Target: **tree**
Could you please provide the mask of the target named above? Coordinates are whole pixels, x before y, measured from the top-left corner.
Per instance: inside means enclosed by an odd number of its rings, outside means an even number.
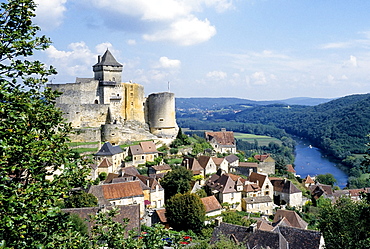
[[[333,175],[329,173],[325,174],[321,174],[316,176],[316,180],[322,184],[330,185],[333,186],[337,181]]]
[[[48,76],[56,73],[53,67],[47,68],[42,62],[27,60],[37,50],[43,50],[49,46],[50,40],[44,36],[37,36],[39,28],[32,23],[36,4],[31,0],[11,0],[1,3],[0,18],[0,107],[0,241],[8,247],[24,248],[49,247],[57,247],[58,242],[65,243],[67,235],[70,241],[78,240],[78,234],[70,230],[71,226],[68,216],[62,213],[57,205],[71,188],[79,186],[84,186],[86,177],[89,172],[84,161],[69,149],[66,143],[71,129],[70,125],[63,122],[62,113],[55,106],[55,99],[60,95],[48,88],[44,88]],[[58,170],[62,171],[60,175],[53,174]]]
[[[165,175],[161,181],[161,186],[164,187],[166,200],[170,199],[173,196],[178,193],[182,193],[182,194],[190,190],[191,185],[190,184],[193,175],[191,171],[186,169],[185,167],[177,166],[175,166],[172,170]]]
[[[204,205],[200,199],[198,195],[190,193],[185,193],[183,194],[179,193],[170,198],[166,203],[166,216],[170,226],[177,230],[181,230],[185,231],[190,230],[194,231],[196,233],[200,232],[204,224],[205,218],[205,209]]]
[[[94,207],[98,205],[98,201],[96,197],[92,194],[91,193],[87,193],[84,191],[75,191],[77,192],[73,192],[70,197],[65,200],[65,204],[66,208],[73,208],[90,207]]]
[[[335,205],[324,206],[321,210],[320,215],[318,228],[323,234],[325,241],[326,248],[351,248],[355,249],[369,248],[370,240],[369,226],[370,220],[370,204],[364,200],[355,202],[348,198],[340,198]]]
[[[176,138],[171,144],[170,147],[176,148],[181,146],[184,145],[190,145],[191,143],[189,137],[187,135],[183,134],[181,129],[180,127]]]

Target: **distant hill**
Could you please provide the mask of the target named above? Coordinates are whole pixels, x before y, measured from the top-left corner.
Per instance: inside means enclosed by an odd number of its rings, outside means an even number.
[[[176,108],[184,110],[194,109],[207,110],[212,110],[219,109],[223,107],[229,107],[239,105],[257,106],[260,105],[283,104],[290,105],[299,105],[312,106],[320,104],[325,103],[332,99],[318,98],[300,97],[298,98],[293,98],[282,100],[263,101],[259,101],[237,98],[176,98]]]

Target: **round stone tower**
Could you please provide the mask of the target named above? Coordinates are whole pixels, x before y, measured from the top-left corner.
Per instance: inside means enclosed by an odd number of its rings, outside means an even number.
[[[166,92],[156,93],[150,94],[147,98],[147,118],[150,129],[150,132],[158,137],[163,138],[172,138],[176,137],[178,131],[178,127],[176,122],[175,103],[175,97],[174,93]]]

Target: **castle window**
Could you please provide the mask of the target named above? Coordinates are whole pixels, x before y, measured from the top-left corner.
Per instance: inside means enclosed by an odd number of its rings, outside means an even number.
[[[97,104],[98,104],[98,100],[95,100],[94,103]]]
[[[111,93],[111,95],[117,95],[115,93]]]
[[[113,134],[112,132],[111,136],[115,136],[114,132]]]
[[[133,102],[131,102],[131,105],[133,105]]]
[[[162,118],[160,118],[159,121],[162,122],[165,120]]]
[[[130,96],[133,97],[133,93],[130,93]]]
[[[119,96],[119,94],[116,95]]]

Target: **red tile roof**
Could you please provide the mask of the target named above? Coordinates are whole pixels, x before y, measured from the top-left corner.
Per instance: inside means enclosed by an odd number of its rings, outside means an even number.
[[[159,151],[157,151],[155,143],[152,141],[146,141],[144,142],[140,142],[140,145],[144,153],[156,153]]]
[[[107,158],[104,158],[101,163],[100,163],[98,167],[101,168],[107,168],[113,165]]]
[[[233,131],[220,131],[218,132],[205,132],[205,136],[208,141],[215,139],[218,144],[225,145],[235,145],[235,140],[234,136]]]
[[[222,209],[222,207],[218,201],[215,197],[216,196],[211,196],[207,197],[201,198],[201,200],[203,203],[205,207],[206,213]]]
[[[120,183],[112,184],[101,185],[103,192],[104,198],[109,200],[110,199],[117,199],[129,197],[134,196],[138,196],[143,195],[143,192],[139,181],[134,181],[130,182],[124,182]]]

